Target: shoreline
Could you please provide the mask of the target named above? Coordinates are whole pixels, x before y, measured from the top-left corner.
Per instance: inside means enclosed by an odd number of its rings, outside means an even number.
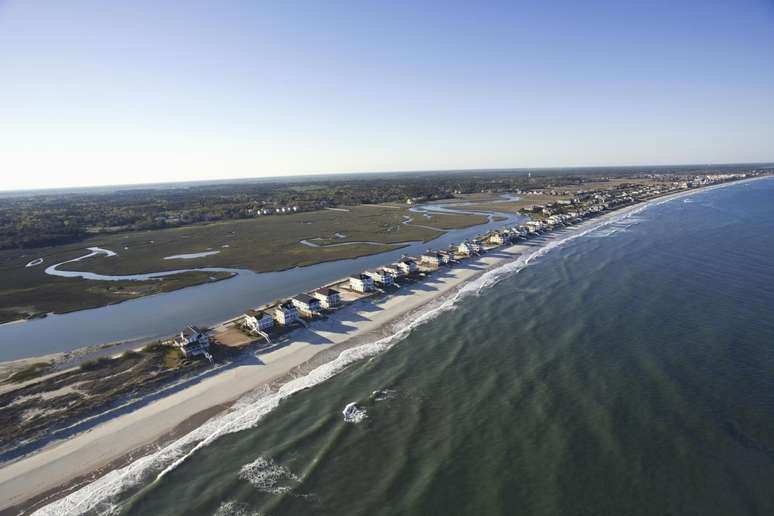
[[[361,301],[340,309],[327,320],[314,323],[311,328],[294,332],[295,339],[287,346],[255,357],[184,390],[158,400],[133,412],[112,419],[84,433],[42,448],[36,453],[0,467],[0,512],[6,512],[10,507],[27,509],[51,502],[84,485],[87,479],[95,480],[96,476],[136,460],[139,449],[147,451],[166,445],[190,431],[190,422],[209,418],[237,405],[240,399],[262,387],[266,389],[278,388],[320,366],[333,362],[346,350],[377,338],[388,339],[396,333],[389,327],[407,318],[421,322],[424,314],[437,311],[439,305],[459,294],[462,288],[476,279],[524,256],[523,267],[534,256],[648,207],[697,193],[761,178],[752,178],[662,196],[622,208],[529,241],[494,249],[480,257],[468,260],[453,268],[443,268],[423,281],[405,285],[394,294],[373,301]]]

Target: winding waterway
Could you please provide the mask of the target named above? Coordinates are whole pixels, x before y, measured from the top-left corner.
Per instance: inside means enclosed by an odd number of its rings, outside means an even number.
[[[449,231],[432,241],[411,243],[405,247],[358,258],[329,262],[277,272],[259,273],[241,269],[215,268],[186,269],[125,276],[109,276],[86,272],[62,270],[58,268],[67,261],[46,268],[49,274],[103,281],[118,280],[146,280],[193,270],[212,272],[222,271],[238,273],[232,279],[204,284],[171,292],[149,296],[99,308],[63,314],[52,314],[45,318],[32,320],[19,324],[0,325],[0,361],[5,361],[69,351],[98,344],[122,342],[113,351],[135,345],[143,341],[170,335],[189,324],[211,325],[230,318],[249,308],[312,289],[356,272],[391,262],[404,255],[418,255],[428,248],[441,248],[496,228],[520,223],[525,218],[507,213],[482,213],[490,218],[488,222],[468,228]],[[85,255],[70,261],[91,259],[101,254],[108,255],[114,251],[90,247]],[[414,211],[459,211],[440,205],[415,206]]]

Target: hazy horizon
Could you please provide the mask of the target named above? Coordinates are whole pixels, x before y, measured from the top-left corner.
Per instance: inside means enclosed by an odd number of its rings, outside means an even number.
[[[705,168],[752,167],[773,168],[774,160],[761,162],[715,163],[685,163],[585,166],[535,167],[481,168],[456,169],[376,171],[340,172],[326,172],[303,174],[216,178],[208,179],[171,181],[112,183],[89,185],[77,185],[61,187],[38,187],[8,190],[0,188],[0,195],[55,192],[106,191],[129,189],[157,189],[169,186],[197,186],[238,184],[242,183],[307,181],[345,178],[362,174],[375,177],[420,174],[441,175],[445,174],[496,173],[506,173],[510,172],[526,174],[532,172],[538,175],[554,172],[559,173],[571,172],[586,173],[608,170],[612,172],[632,172],[642,169],[682,169],[686,171]]]
[[[494,2],[485,6],[460,3],[391,4],[234,2],[214,9],[207,2],[102,4],[84,0],[65,2],[0,2],[0,68],[9,79],[0,83],[0,190],[8,191],[307,175],[400,171],[674,165],[679,164],[768,162],[774,140],[771,51],[774,46],[774,4],[766,0],[744,0],[730,4],[692,0],[676,4],[664,1],[635,4],[615,2]]]

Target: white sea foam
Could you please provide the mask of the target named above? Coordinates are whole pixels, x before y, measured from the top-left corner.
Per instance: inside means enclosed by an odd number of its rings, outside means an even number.
[[[153,479],[153,474],[158,479],[175,469],[193,454],[225,435],[254,427],[267,414],[276,408],[282,400],[298,392],[312,387],[333,377],[352,363],[372,357],[388,349],[411,333],[413,329],[454,308],[459,300],[468,295],[477,295],[505,278],[522,270],[534,260],[571,241],[631,217],[652,206],[661,205],[673,199],[666,199],[647,203],[619,214],[612,213],[606,220],[597,221],[584,230],[576,230],[567,236],[559,234],[531,253],[520,255],[517,259],[486,272],[474,280],[464,285],[453,294],[434,305],[428,310],[414,315],[411,320],[392,327],[398,329],[395,333],[381,339],[342,351],[337,358],[319,366],[306,375],[289,381],[273,392],[267,389],[247,395],[229,411],[206,422],[196,429],[166,446],[119,469],[113,471],[63,498],[35,511],[40,515],[72,515],[105,510],[123,491]]]
[[[289,491],[300,482],[299,478],[286,468],[278,464],[270,458],[266,457],[259,457],[254,461],[245,465],[241,468],[239,475],[239,479],[246,480],[259,490],[265,492],[273,494],[281,494]]]
[[[249,506],[246,504],[233,501],[222,502],[216,511],[213,516],[260,516],[259,512],[250,511]]]
[[[360,406],[356,402],[352,402],[347,404],[345,408],[342,412],[343,416],[345,422],[357,424],[363,421],[368,417],[366,409]]]

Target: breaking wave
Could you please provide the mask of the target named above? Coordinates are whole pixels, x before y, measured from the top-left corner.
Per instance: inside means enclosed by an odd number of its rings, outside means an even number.
[[[225,435],[254,427],[265,416],[277,407],[282,400],[298,392],[315,386],[333,377],[353,363],[373,357],[402,340],[417,327],[454,308],[458,301],[468,295],[477,295],[505,278],[522,270],[536,259],[574,240],[630,218],[652,206],[663,204],[679,197],[648,202],[620,214],[613,214],[605,220],[592,221],[587,229],[578,228],[571,234],[554,234],[540,247],[519,256],[514,260],[484,273],[446,297],[442,298],[423,312],[416,314],[398,324],[393,325],[394,333],[369,343],[344,350],[334,359],[317,367],[306,375],[292,379],[274,391],[265,388],[261,391],[248,394],[227,412],[209,420],[195,430],[158,450],[123,467],[112,471],[71,494],[36,511],[37,515],[71,515],[89,512],[106,512],[114,510],[116,501],[122,494],[145,483],[159,479],[173,470],[198,451]]]
[[[239,479],[246,480],[260,491],[266,492],[272,494],[281,494],[289,491],[300,482],[299,478],[286,468],[278,464],[270,458],[263,457],[259,457],[254,461],[245,465],[241,468],[239,475]]]
[[[342,412],[343,416],[345,422],[350,423],[356,424],[361,422],[368,418],[366,409],[360,406],[354,402],[350,402],[352,403],[347,404],[345,408]]]

